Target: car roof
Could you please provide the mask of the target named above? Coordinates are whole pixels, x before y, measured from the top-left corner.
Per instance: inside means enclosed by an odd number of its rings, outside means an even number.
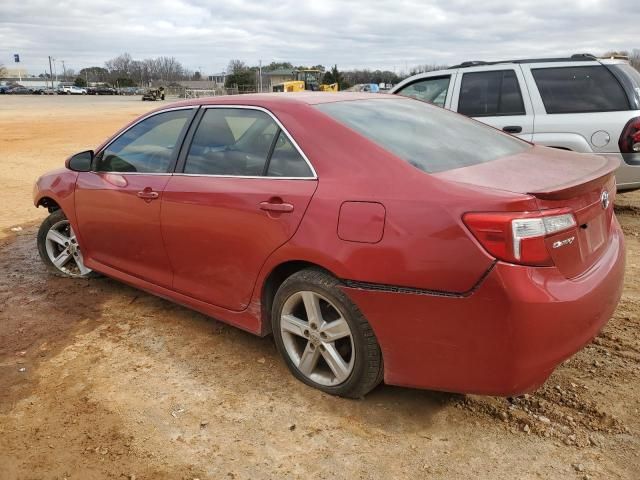
[[[496,65],[508,63],[515,64],[542,63],[565,62],[599,61],[599,59],[593,55],[584,53],[586,54],[575,54],[568,57],[535,58],[516,59],[495,61],[466,61],[454,66],[449,67],[449,69],[465,68],[472,67],[490,65]]]
[[[391,99],[398,100],[400,97],[390,94],[358,92],[339,92],[335,93],[325,92],[296,92],[231,95],[210,97],[205,97],[194,99],[185,100],[172,105],[173,106],[225,105],[268,106],[291,104],[301,104],[312,105],[337,102],[362,100],[381,99]]]

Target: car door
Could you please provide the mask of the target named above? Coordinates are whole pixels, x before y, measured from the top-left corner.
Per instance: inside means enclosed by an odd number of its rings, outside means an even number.
[[[79,174],[76,184],[75,200],[77,220],[82,239],[85,258],[164,287],[170,287],[172,283],[172,273],[167,255],[164,248],[160,227],[160,203],[163,191],[170,177],[182,141],[196,109],[189,107],[152,114],[129,128],[95,155],[93,171]]]
[[[162,233],[174,273],[173,289],[190,297],[231,310],[240,311],[247,307],[260,269],[270,254],[289,239],[295,233],[317,185],[315,172],[302,152],[274,116],[264,110],[251,107],[216,107],[203,107],[187,140],[174,175],[165,187],[161,211]]]
[[[520,66],[503,64],[491,66],[471,67],[460,69],[454,90],[451,109],[509,133],[530,141],[532,137],[534,128],[534,114],[529,95]]]
[[[454,70],[449,72],[441,72],[429,74],[429,76],[420,77],[405,84],[400,86],[393,93],[413,98],[430,103],[445,108],[450,108],[455,82],[456,74]]]

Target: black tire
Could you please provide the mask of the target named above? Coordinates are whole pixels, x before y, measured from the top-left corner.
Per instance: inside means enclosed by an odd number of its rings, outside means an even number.
[[[293,274],[282,283],[275,295],[271,315],[272,327],[276,345],[288,368],[297,379],[308,385],[330,394],[350,398],[361,398],[377,386],[382,380],[384,371],[382,354],[375,335],[370,325],[357,307],[340,288],[340,281],[324,271],[317,269],[306,269]],[[309,378],[298,369],[290,357],[285,346],[280,326],[282,313],[285,303],[292,295],[303,291],[310,291],[320,295],[330,301],[347,323],[350,329],[355,357],[352,370],[348,378],[340,384],[329,386],[318,383]]]
[[[47,235],[53,226],[67,219],[63,211],[59,209],[51,213],[42,223],[39,229],[37,237],[37,246],[40,257],[50,274],[62,277],[81,278],[93,278],[99,276],[96,272],[91,271],[85,274],[74,274],[66,273],[55,266],[49,256],[47,249],[46,241]]]

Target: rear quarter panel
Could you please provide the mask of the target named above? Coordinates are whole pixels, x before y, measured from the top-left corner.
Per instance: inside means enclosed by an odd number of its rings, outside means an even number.
[[[307,114],[312,117],[313,129],[306,128],[287,112],[275,112],[307,155],[318,173],[318,188],[296,233],[291,240],[272,255],[266,265],[267,270],[289,260],[302,260],[318,264],[343,279],[452,292],[465,292],[473,287],[494,261],[474,240],[462,222],[462,215],[469,210],[494,210],[535,208],[534,200],[523,195],[458,184],[433,177],[410,165],[372,142],[314,109]],[[376,244],[341,239],[338,234],[338,219],[341,206],[346,201],[359,202],[375,202],[384,205],[385,216],[383,237]]]

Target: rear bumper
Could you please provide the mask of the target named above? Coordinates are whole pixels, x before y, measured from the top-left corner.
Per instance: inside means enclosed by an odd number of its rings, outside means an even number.
[[[478,288],[468,296],[451,297],[408,293],[396,293],[344,287],[345,291],[358,306],[372,325],[382,349],[385,367],[385,382],[389,384],[456,392],[511,396],[534,390],[545,381],[557,365],[576,352],[595,337],[611,316],[616,307],[622,292],[625,257],[623,235],[615,219],[612,228],[610,245],[596,265],[576,279],[568,280],[554,268],[532,268],[498,262]]]

